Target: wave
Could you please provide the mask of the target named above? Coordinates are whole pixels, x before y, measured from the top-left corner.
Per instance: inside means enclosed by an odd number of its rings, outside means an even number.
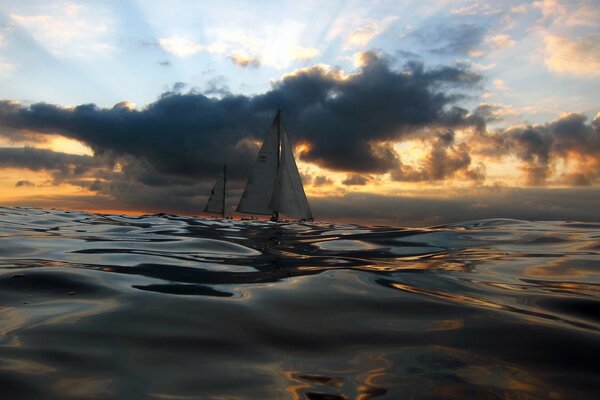
[[[598,392],[600,344],[600,223],[491,219],[417,229],[360,226],[354,224],[247,221],[199,218],[164,214],[134,216],[0,206],[0,382],[7,382],[4,391],[9,398],[339,398],[593,398]]]

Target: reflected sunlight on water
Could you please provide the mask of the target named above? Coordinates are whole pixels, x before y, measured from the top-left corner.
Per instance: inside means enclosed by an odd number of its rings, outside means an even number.
[[[600,354],[600,224],[565,222],[533,222],[501,219],[468,222],[424,229],[407,229],[320,223],[280,223],[203,219],[170,215],[130,216],[0,207],[0,380],[5,398],[150,398],[433,399],[485,398],[545,399],[594,398],[600,393],[598,358]]]

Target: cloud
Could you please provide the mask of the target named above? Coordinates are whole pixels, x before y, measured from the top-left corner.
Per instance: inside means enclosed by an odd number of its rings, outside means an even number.
[[[157,63],[160,65],[166,67],[171,66],[171,62],[170,61],[165,59],[166,60],[161,60]]]
[[[114,111],[115,110],[127,110],[131,111],[136,109],[136,104],[128,101],[121,101],[113,106]],[[185,86],[186,85],[181,82],[176,82],[173,87],[173,91],[181,90],[183,86]]]
[[[525,3],[521,3],[521,4],[514,6],[510,8],[510,12],[514,14],[522,14],[526,13],[529,9],[529,4]]]
[[[548,69],[554,72],[570,74],[586,77],[593,76],[600,76],[600,34],[593,34],[591,35],[574,39],[553,35],[548,35],[545,37],[546,45],[546,51],[545,62]]]
[[[456,8],[452,9],[451,12],[452,15],[464,16],[483,15],[487,15],[499,13],[503,10],[499,7],[495,7],[489,4],[481,4],[480,2],[476,2],[470,5]]]
[[[586,0],[580,1],[541,0],[533,3],[532,8],[540,10],[542,14],[541,25],[552,28],[559,28],[563,33],[566,29],[596,27],[600,18],[600,8],[596,2]]]
[[[314,24],[308,24],[295,18],[258,19],[250,29],[243,26],[247,21],[241,24],[234,23],[235,17],[232,19],[220,23],[216,26],[207,26],[203,35],[209,43],[219,44],[222,49],[220,52],[233,57],[232,61],[236,60],[241,61],[248,58],[255,59],[242,62],[247,66],[258,66],[257,60],[263,66],[267,66],[279,70],[288,68],[292,63],[306,61],[312,59],[318,55],[319,51],[309,44],[308,40],[312,39],[312,34],[306,31],[315,28]]]
[[[314,58],[319,54],[319,50],[309,47],[300,46],[296,45],[291,47],[292,60],[297,61],[306,61],[310,60]]]
[[[15,187],[33,187],[36,185],[32,182],[27,180],[21,180],[17,182],[16,181]]]
[[[365,185],[369,182],[369,178],[365,176],[354,174],[347,176],[347,178],[346,179],[342,181],[342,184],[349,186],[361,186]]]
[[[390,143],[421,131],[425,127],[457,127],[474,125],[467,112],[454,104],[463,97],[456,90],[468,90],[479,82],[481,77],[463,66],[427,68],[421,63],[410,62],[400,69],[393,69],[389,61],[372,53],[366,56],[367,62],[358,73],[345,76],[338,71],[317,66],[298,71],[274,83],[272,89],[255,97],[223,93],[223,98],[214,98],[192,91],[186,94],[170,91],[143,109],[101,108],[91,104],[68,108],[42,103],[25,106],[10,102],[0,102],[0,125],[19,130],[27,130],[43,134],[58,133],[86,144],[98,154],[110,153],[118,156],[127,155],[146,160],[160,173],[184,176],[213,177],[225,162],[231,165],[232,175],[244,176],[278,104],[284,108],[286,125],[294,142],[310,143],[301,158],[326,168],[353,173],[383,173],[397,168],[398,159]]]
[[[566,13],[564,22],[566,26],[571,27],[597,27],[598,23],[600,19],[600,8],[597,2],[595,4],[591,2],[587,4],[584,4],[579,7]]]
[[[261,62],[259,58],[254,56],[250,56],[241,52],[237,52],[232,54],[228,57],[234,64],[239,66],[243,68],[257,68],[260,66]]]
[[[312,181],[312,185],[315,186],[328,186],[333,184],[333,181],[329,178],[327,176],[321,175],[317,175]]]
[[[346,49],[350,48],[363,47],[370,43],[374,38],[386,30],[392,23],[399,18],[395,16],[388,16],[380,20],[370,20],[361,24],[358,28],[354,29],[347,38],[344,46]]]
[[[450,105],[457,99],[437,90],[446,85],[467,88],[479,81],[479,76],[461,67],[443,67],[427,70],[420,63],[410,62],[401,70],[392,70],[388,62],[370,52],[360,73],[344,78],[318,67],[307,69],[285,78],[275,86],[275,91],[264,96],[275,98],[289,109],[288,117],[311,145],[301,158],[327,168],[343,171],[381,173],[397,167],[397,157],[392,148],[384,143],[399,140],[404,136],[411,134],[426,126],[456,126],[472,123],[466,120],[466,111]]]
[[[510,218],[526,220],[541,220],[600,221],[600,190],[591,188],[571,189],[555,189],[533,188],[525,189],[494,187],[486,187],[475,190],[458,192],[447,190],[443,197],[436,197],[431,195],[415,193],[410,196],[388,196],[364,193],[351,193],[338,197],[319,197],[310,200],[314,214],[325,220],[329,218],[362,223],[407,226],[428,226],[491,218]]]
[[[209,45],[197,43],[190,39],[183,37],[174,36],[166,38],[160,38],[158,42],[162,49],[167,52],[183,58],[194,55],[200,52],[217,53],[223,53],[227,48],[226,44],[219,43],[214,43]]]
[[[556,0],[541,0],[533,3],[533,7],[539,9],[542,13],[542,23],[548,26],[575,28],[588,27],[596,27],[600,16],[600,8],[596,2],[592,1],[574,1],[568,2]]]
[[[17,168],[48,172],[52,178],[51,185],[67,184],[79,187],[87,192],[95,192],[97,196],[78,197],[78,207],[84,209],[102,208],[106,207],[140,211],[169,210],[184,212],[197,212],[205,201],[212,183],[187,177],[176,176],[160,173],[147,161],[129,156],[114,157],[106,156],[80,156],[43,149],[27,148],[0,148],[0,168]],[[48,200],[27,198],[27,204],[38,204],[42,206],[56,206],[58,200],[63,208],[69,201],[70,196],[59,195]],[[230,195],[238,196],[241,194],[235,188],[228,193],[230,206],[234,203]],[[27,181],[18,181],[16,187],[36,186]]]
[[[16,25],[25,30],[40,44],[55,57],[62,58],[78,58],[89,59],[100,56],[112,54],[116,49],[114,42],[112,17],[104,9],[97,7],[91,9],[86,6],[69,3],[49,3],[41,9],[46,13],[38,15],[28,15],[10,14],[10,18]]]
[[[515,46],[516,42],[510,35],[504,34],[498,34],[487,38],[486,41],[496,48],[501,48]]]
[[[187,85],[185,82],[183,82],[177,81],[179,82],[175,82],[172,87],[172,92],[175,93],[181,93],[182,91]]]
[[[49,150],[26,147],[17,148],[9,147],[0,147],[0,168],[23,168],[38,171],[48,171],[53,173],[55,181],[60,181],[64,179],[83,175],[104,164],[104,160],[94,157],[57,152]]]
[[[99,196],[111,199],[121,208],[135,210],[176,210],[190,212],[196,212],[201,209],[214,181],[214,176],[209,179],[201,179],[162,173],[145,160],[127,156],[118,158],[121,169],[104,169],[96,173],[97,180],[91,182],[87,180],[78,181],[71,179],[68,183],[80,186],[85,189],[95,192]],[[228,197],[240,195],[239,191],[230,185],[228,192]],[[231,206],[233,202],[230,198],[228,202]]]
[[[591,185],[600,181],[600,113],[589,124],[585,115],[573,113],[562,116],[551,123],[523,126],[516,126],[501,130],[489,135],[483,135],[472,141],[475,152],[494,158],[505,156],[515,156],[520,162],[520,167],[528,185],[545,185],[553,176],[556,183],[571,185]],[[563,171],[558,170],[559,164],[564,164]]]
[[[454,178],[481,181],[485,178],[485,167],[481,164],[474,167],[471,166],[471,158],[468,145],[464,143],[459,144],[455,144],[455,134],[451,131],[438,134],[436,137],[426,139],[431,142],[430,150],[417,168],[400,163],[399,168],[394,170],[391,175],[392,179],[398,181],[437,181]]]
[[[227,80],[225,76],[220,75],[215,77],[208,80],[203,91],[204,94],[207,95],[224,96],[231,95],[231,92],[227,84]]]
[[[535,8],[540,9],[544,20],[548,20],[556,18],[562,16],[566,14],[566,8],[560,1],[556,0],[540,0],[534,2],[532,6]]]

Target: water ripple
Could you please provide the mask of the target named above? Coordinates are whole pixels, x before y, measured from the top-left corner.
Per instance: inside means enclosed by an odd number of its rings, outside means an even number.
[[[409,229],[321,223],[280,223],[204,219],[163,214],[139,216],[105,215],[71,211],[0,207],[0,378],[6,398],[152,398],[433,399],[485,398],[572,399],[596,398],[600,392],[598,359],[600,354],[600,224],[583,222],[539,222],[493,219],[419,229]]]

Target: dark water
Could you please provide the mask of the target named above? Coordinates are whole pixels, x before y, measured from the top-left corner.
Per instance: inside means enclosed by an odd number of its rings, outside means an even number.
[[[0,207],[0,397],[42,399],[81,398],[162,399],[592,399],[600,397],[600,224],[488,220],[424,229],[407,229],[345,225],[218,221],[166,215],[135,217]]]

